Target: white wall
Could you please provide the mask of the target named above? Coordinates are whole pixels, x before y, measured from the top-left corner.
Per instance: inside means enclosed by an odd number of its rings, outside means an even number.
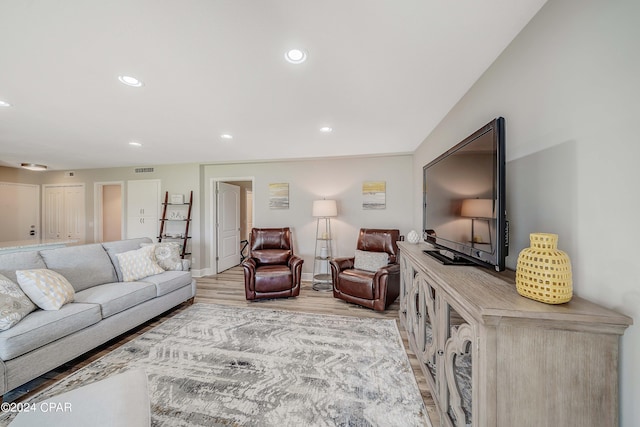
[[[86,242],[92,242],[94,237],[94,208],[95,204],[94,195],[94,183],[101,182],[107,182],[137,180],[156,179],[161,180],[161,193],[163,198],[165,190],[172,194],[185,194],[185,200],[188,200],[189,191],[194,190],[194,205],[192,211],[191,231],[192,239],[193,267],[196,271],[199,267],[200,256],[199,251],[201,244],[199,240],[200,232],[200,170],[198,164],[178,164],[174,165],[162,165],[154,166],[154,172],[148,173],[135,173],[133,167],[76,170],[73,177],[65,176],[65,171],[52,171],[39,174],[41,184],[63,184],[84,183],[86,191],[85,197],[86,217]],[[124,188],[123,201],[126,206],[126,184]]]
[[[292,227],[295,252],[304,259],[303,272],[306,279],[313,270],[313,261],[316,226],[316,219],[311,216],[312,201],[324,198],[338,200],[338,216],[332,219],[332,229],[335,240],[333,256],[353,256],[358,232],[361,227],[378,228],[398,228],[404,236],[411,228],[412,189],[411,185],[412,155],[396,156],[308,160],[256,163],[211,165],[203,166],[204,212],[203,242],[207,242],[206,247],[200,249],[204,258],[202,265],[213,269],[206,274],[211,274],[215,265],[212,260],[215,255],[215,245],[209,243],[213,234],[211,226],[213,222],[212,212],[211,179],[254,178],[254,227]],[[362,181],[386,181],[386,210],[362,210]],[[269,183],[289,183],[290,209],[269,209],[268,188]]]
[[[640,2],[636,0],[550,0],[530,23],[421,145],[414,155],[414,200],[418,201],[422,190],[422,166],[496,116],[504,116],[506,120],[508,153],[507,176],[508,215],[511,222],[511,249],[507,264],[513,268],[520,250],[528,245],[528,233],[542,231],[559,233],[559,248],[567,251],[572,260],[575,294],[633,317],[636,324],[628,328],[621,341],[621,426],[628,427],[640,425],[640,327],[640,287],[638,281],[638,262],[637,240],[640,236],[640,198],[637,187],[640,183],[640,145],[638,127],[640,107]],[[420,203],[414,203],[414,227],[420,227],[422,214]]]

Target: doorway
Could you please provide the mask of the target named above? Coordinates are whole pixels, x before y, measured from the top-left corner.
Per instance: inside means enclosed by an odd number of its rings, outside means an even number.
[[[107,242],[121,240],[124,235],[124,221],[123,194],[124,182],[99,182],[94,185],[94,242]]]
[[[212,238],[213,246],[211,263],[212,269],[216,274],[240,264],[247,252],[248,238],[254,223],[253,188],[253,177],[245,178],[222,178],[212,179],[211,184],[213,205],[212,210]]]

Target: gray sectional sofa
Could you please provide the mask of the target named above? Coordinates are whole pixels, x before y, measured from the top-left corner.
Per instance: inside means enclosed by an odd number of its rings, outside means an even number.
[[[196,285],[189,271],[167,271],[132,282],[123,282],[116,254],[138,249],[141,243],[151,243],[150,239],[143,238],[59,248],[39,251],[19,252],[0,255],[0,273],[17,283],[15,271],[20,270],[45,268],[62,274],[71,284],[75,291],[75,301],[50,312],[38,309],[32,312],[10,329],[0,332],[0,397],[5,393],[84,353],[188,300],[194,300]]]

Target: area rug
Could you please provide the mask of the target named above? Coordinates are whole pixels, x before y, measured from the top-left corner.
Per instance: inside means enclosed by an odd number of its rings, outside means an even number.
[[[148,377],[153,426],[429,426],[427,413],[400,337],[395,321],[278,311],[261,308],[242,308],[205,304],[195,304],[167,321],[76,372],[30,399],[35,402],[133,368],[144,368]]]

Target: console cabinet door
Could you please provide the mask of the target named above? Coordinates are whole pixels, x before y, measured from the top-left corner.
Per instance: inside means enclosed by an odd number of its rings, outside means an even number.
[[[472,403],[475,385],[473,371],[473,348],[476,341],[475,334],[471,325],[467,323],[449,326],[449,335],[445,342],[442,357],[442,369],[443,373],[441,392],[441,413],[447,426],[462,427],[479,425],[474,420]]]

